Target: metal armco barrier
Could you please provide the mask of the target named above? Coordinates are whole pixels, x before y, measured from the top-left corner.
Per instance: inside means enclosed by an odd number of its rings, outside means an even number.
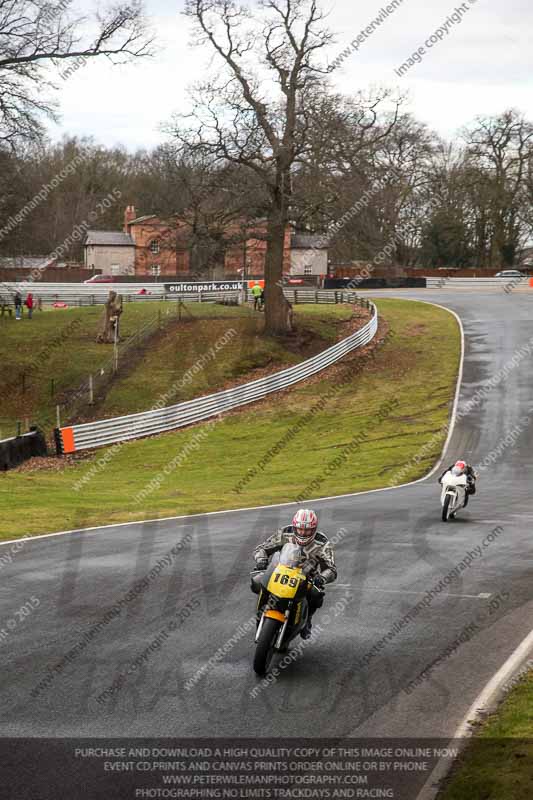
[[[26,291],[31,291],[36,299],[40,298],[46,304],[61,302],[74,306],[98,305],[106,302],[111,290],[121,294],[126,302],[175,301],[181,300],[185,302],[220,302],[226,299],[239,297],[242,293],[237,290],[182,293],[167,292],[164,284],[120,283],[87,285],[68,283],[36,283],[21,290],[23,297]],[[312,288],[287,288],[283,289],[285,296],[293,302],[333,303],[340,302],[352,302],[356,295],[356,289],[319,290]],[[0,300],[12,304],[15,284],[11,287],[4,281],[0,286]],[[138,294],[143,289],[147,289],[148,294]]]
[[[354,350],[367,344],[374,338],[378,327],[378,313],[374,304],[369,304],[372,310],[372,319],[360,330],[317,355],[301,363],[264,378],[207,396],[164,408],[115,418],[56,429],[56,440],[59,452],[65,454],[122,442],[161,433],[199,422],[261,399],[272,393],[285,389],[317,373],[335,363]]]
[[[515,288],[527,288],[533,285],[528,277],[520,278],[505,277],[475,278],[459,278],[445,277],[441,278],[431,277],[427,277],[427,288],[431,289],[436,288],[477,288],[481,289],[486,288],[498,288],[503,291],[507,286],[509,291]]]
[[[111,290],[121,294],[126,302],[174,301],[215,303],[231,298],[238,298],[242,293],[238,290],[183,293],[169,293],[162,284],[104,284],[91,286],[82,284],[36,284],[21,292],[31,291],[36,299],[40,298],[45,305],[55,302],[62,302],[72,306],[100,305],[106,302]],[[293,302],[310,302],[329,303],[342,302],[338,298],[343,294],[343,303],[356,296],[355,290],[316,290],[312,288],[284,288],[284,295]],[[0,301],[13,304],[13,292],[7,289],[5,282],[0,284]],[[150,294],[138,294],[145,287]]]

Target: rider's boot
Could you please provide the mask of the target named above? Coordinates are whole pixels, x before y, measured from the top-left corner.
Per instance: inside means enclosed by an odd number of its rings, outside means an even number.
[[[302,639],[306,640],[310,638],[312,634],[312,614],[309,614],[309,616],[307,622],[305,626],[302,630],[300,634]]]

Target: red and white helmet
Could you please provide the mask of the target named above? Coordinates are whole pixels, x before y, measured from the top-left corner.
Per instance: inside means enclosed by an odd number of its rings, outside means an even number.
[[[303,546],[312,542],[315,536],[318,524],[318,518],[314,511],[306,509],[299,509],[293,518],[292,523],[294,530],[294,538],[299,545]]]
[[[467,465],[464,461],[458,460],[455,464],[452,470],[453,473],[458,476],[464,474]]]

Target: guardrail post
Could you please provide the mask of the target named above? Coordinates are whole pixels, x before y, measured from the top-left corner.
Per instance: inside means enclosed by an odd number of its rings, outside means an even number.
[[[294,290],[294,304],[297,304],[298,302],[298,294],[297,290]]]
[[[54,441],[56,449],[56,455],[58,456],[63,455],[61,436],[59,428],[54,428],[53,434],[54,438]]]
[[[57,405],[56,406],[56,418],[57,428],[60,428],[61,426],[60,413],[60,408],[59,404]]]
[[[198,294],[198,302],[201,303],[203,302],[202,296],[202,292],[200,291]]]
[[[17,424],[17,437],[20,437],[21,435],[21,421],[17,421],[16,426]]]

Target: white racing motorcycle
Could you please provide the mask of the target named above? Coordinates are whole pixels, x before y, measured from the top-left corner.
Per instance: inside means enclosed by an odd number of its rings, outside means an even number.
[[[446,522],[451,518],[455,518],[457,511],[467,505],[467,478],[465,474],[455,475],[451,469],[442,478],[442,490],[441,494],[442,516],[442,521]]]

